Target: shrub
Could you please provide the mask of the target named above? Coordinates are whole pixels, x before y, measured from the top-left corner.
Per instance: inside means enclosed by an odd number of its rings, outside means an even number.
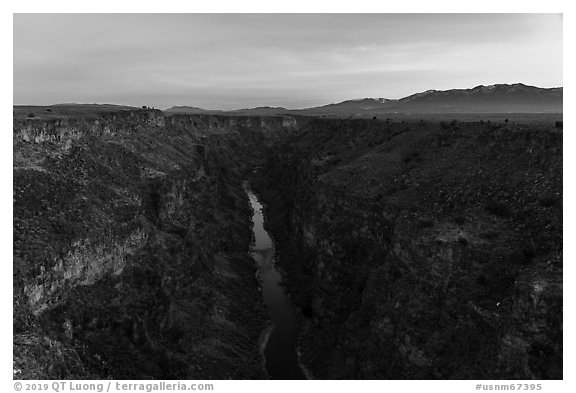
[[[487,286],[487,280],[485,276],[483,275],[481,275],[476,278],[476,283],[479,285],[483,286]]]
[[[556,204],[556,202],[560,199],[558,196],[554,195],[550,194],[552,195],[546,195],[539,198],[539,204],[544,207],[550,207]]]
[[[523,248],[522,252],[525,258],[526,262],[530,262],[537,254],[537,251],[534,245],[532,244],[530,244]]]
[[[492,240],[496,239],[499,235],[500,234],[496,231],[489,231],[484,233],[483,234],[482,232],[481,237],[487,240]]]
[[[527,244],[521,249],[519,249],[512,253],[510,257],[510,261],[515,264],[520,265],[526,265],[532,262],[533,258],[536,256],[537,252],[535,247],[531,244]]]
[[[463,225],[466,221],[466,218],[463,216],[459,215],[454,218],[455,223],[459,225]]]
[[[430,218],[424,218],[419,220],[419,224],[421,228],[430,228],[434,226],[434,220]]]
[[[399,189],[395,186],[389,187],[391,188],[386,189],[385,194],[386,196],[390,196],[397,192],[398,190]]]
[[[408,163],[415,159],[417,162],[421,161],[420,154],[419,152],[412,152],[404,155],[403,159],[402,159],[404,163]]]
[[[502,217],[509,217],[511,213],[510,209],[505,203],[493,199],[493,200],[488,201],[488,202],[485,207],[488,212],[494,215]]]

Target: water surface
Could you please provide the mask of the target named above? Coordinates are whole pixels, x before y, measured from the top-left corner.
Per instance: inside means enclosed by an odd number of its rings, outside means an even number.
[[[254,244],[252,248],[252,255],[258,266],[258,273],[264,301],[267,306],[269,314],[273,323],[273,328],[269,335],[264,351],[267,371],[271,379],[305,379],[299,364],[296,350],[297,340],[297,329],[295,312],[290,300],[281,284],[282,278],[275,266],[275,244],[264,227],[264,217],[261,204],[254,193],[246,187],[246,191],[249,197],[253,212],[253,222]]]

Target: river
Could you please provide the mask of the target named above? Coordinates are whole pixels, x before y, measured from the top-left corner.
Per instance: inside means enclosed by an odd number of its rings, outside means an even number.
[[[244,187],[249,198],[253,211],[252,219],[253,223],[254,242],[251,253],[258,266],[258,274],[264,302],[267,306],[273,325],[265,343],[264,353],[266,368],[270,379],[306,379],[300,367],[296,350],[297,342],[297,327],[295,310],[282,285],[282,276],[275,266],[275,246],[272,239],[264,227],[264,218],[262,206],[255,194],[248,187]]]

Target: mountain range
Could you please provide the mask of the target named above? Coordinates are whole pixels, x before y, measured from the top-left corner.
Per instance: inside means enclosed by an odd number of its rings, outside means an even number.
[[[198,107],[182,106],[174,106],[164,111],[168,113],[190,113],[250,115],[290,115],[339,116],[362,116],[384,114],[407,114],[472,113],[563,113],[563,88],[541,88],[520,83],[510,84],[480,85],[470,89],[430,90],[405,97],[400,99],[366,98],[350,100],[322,106],[303,109],[288,109],[280,107],[261,107],[228,111],[216,110],[206,110]]]

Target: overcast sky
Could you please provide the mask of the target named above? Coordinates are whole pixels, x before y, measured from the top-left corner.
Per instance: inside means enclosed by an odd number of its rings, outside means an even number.
[[[480,84],[511,83],[519,82],[542,87],[562,86],[562,16],[553,14],[14,14],[14,104],[33,104],[42,105],[67,102],[148,105],[163,109],[175,105],[188,105],[211,109],[233,109],[259,106],[308,107],[364,97],[398,98],[430,89],[470,88]]]

